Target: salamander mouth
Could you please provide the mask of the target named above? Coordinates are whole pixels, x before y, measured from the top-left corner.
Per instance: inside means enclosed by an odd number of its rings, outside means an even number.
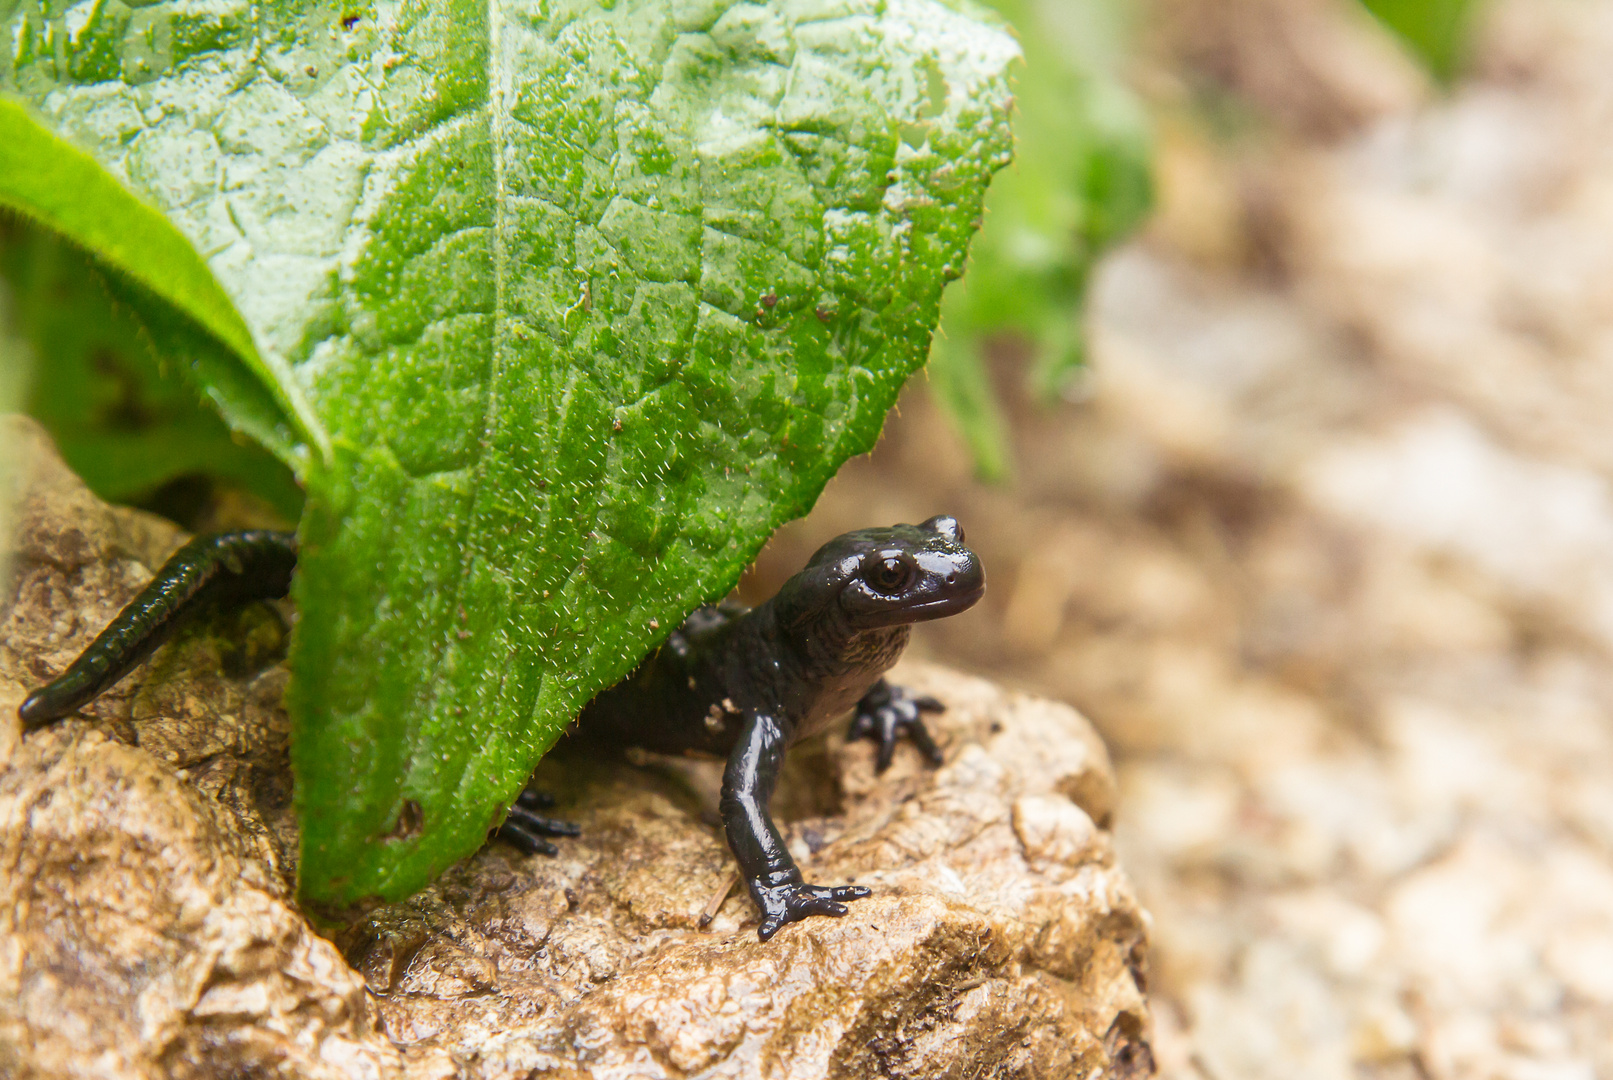
[[[941,597],[919,604],[903,607],[903,615],[911,621],[927,621],[952,615],[968,609],[980,600],[986,590],[984,582],[968,592]]]

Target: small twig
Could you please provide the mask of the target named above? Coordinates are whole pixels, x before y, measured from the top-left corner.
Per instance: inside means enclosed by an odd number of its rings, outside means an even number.
[[[739,880],[739,873],[731,872],[725,878],[719,889],[715,892],[706,905],[702,912],[697,925],[701,930],[705,930],[712,921],[735,885]]]

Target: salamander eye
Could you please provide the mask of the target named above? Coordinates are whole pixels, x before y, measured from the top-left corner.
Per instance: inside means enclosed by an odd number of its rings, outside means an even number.
[[[864,572],[864,579],[875,591],[888,595],[893,595],[903,590],[909,583],[913,572],[911,564],[906,560],[896,557],[886,557]]]

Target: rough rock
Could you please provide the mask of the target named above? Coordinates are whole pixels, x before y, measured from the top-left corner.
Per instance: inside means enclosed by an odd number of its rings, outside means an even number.
[[[36,427],[13,418],[9,434],[26,449],[11,584],[0,620],[0,1073],[17,1076],[793,1077],[1142,1077],[1153,1070],[1143,989],[1147,921],[1114,857],[1108,829],[1117,789],[1101,741],[1074,710],[924,664],[900,668],[899,679],[949,704],[936,729],[948,762],[932,771],[905,747],[887,775],[874,777],[871,746],[829,739],[798,748],[775,806],[810,880],[873,885],[845,919],[809,919],[759,943],[749,899],[735,888],[703,932],[698,920],[731,879],[733,865],[714,822],[714,763],[646,757],[610,762],[563,752],[539,765],[538,782],[585,831],[551,860],[492,843],[421,894],[321,938],[296,909],[281,657],[291,612],[262,605],[184,633],[82,716],[21,738],[13,714],[26,689],[61,669],[183,537],[157,518],[100,504],[61,465]]]
[[[214,1076],[377,1077],[401,1072],[402,1058],[376,1031],[363,984],[331,943],[315,935],[289,901],[289,786],[284,775],[288,724],[277,704],[286,673],[273,662],[283,650],[284,624],[267,608],[224,619],[213,629],[243,631],[238,638],[184,633],[80,718],[21,738],[15,711],[25,693],[68,663],[183,537],[155,516],[102,505],[62,464],[42,432],[30,422],[8,417],[4,437],[13,452],[17,528],[0,622],[0,1073],[9,1076]]]

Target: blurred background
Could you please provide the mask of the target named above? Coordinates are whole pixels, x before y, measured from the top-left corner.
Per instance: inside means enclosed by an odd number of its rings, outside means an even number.
[[[1151,975],[1160,1074],[1173,1080],[1587,1080],[1613,1076],[1613,339],[1613,0],[994,0],[1022,35],[1017,163],[994,184],[967,280],[951,287],[930,367],[906,391],[876,452],[845,467],[810,516],[773,540],[742,588],[765,596],[824,539],[851,527],[955,513],[987,566],[991,592],[972,613],[921,628],[916,653],[1079,706],[1107,737],[1122,783],[1117,839],[1155,925]],[[0,369],[0,399],[42,418],[92,487],[200,530],[295,519],[301,495],[269,455],[240,443],[171,379],[136,324],[120,321],[115,285],[73,251],[0,218],[0,347],[51,357],[26,387]]]
[[[827,536],[870,523],[956,513],[987,567],[991,591],[977,611],[922,628],[917,647],[930,657],[1078,705],[1106,736],[1123,783],[1117,826],[1122,856],[1155,920],[1151,981],[1160,1074],[1173,1080],[1392,1078],[1582,1080],[1613,1076],[1613,234],[1613,4],[1605,0],[1383,1],[1370,11],[1354,0],[1158,0],[1138,5],[1004,0],[1026,41],[1018,170],[995,188],[971,277],[955,288],[928,379],[914,379],[875,453],[844,468],[810,517],[774,540],[748,587],[765,592]]]

